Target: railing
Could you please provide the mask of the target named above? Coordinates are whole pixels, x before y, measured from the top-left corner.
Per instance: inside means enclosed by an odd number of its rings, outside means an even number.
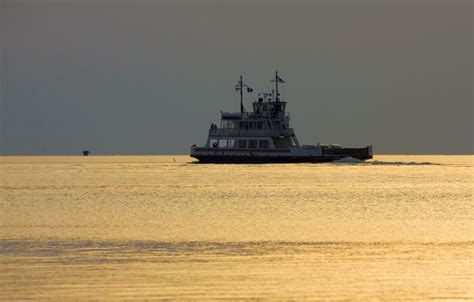
[[[241,136],[263,137],[274,136],[291,136],[294,132],[292,128],[286,129],[247,129],[225,128],[210,128],[209,131],[209,137],[216,136],[238,137]]]
[[[245,119],[254,119],[256,115],[257,115],[260,120],[263,115],[263,117],[267,117],[271,119],[278,119],[282,118],[286,119],[290,119],[290,112],[286,112],[282,114],[282,112],[279,112],[268,111],[264,112],[257,113],[253,112],[246,112],[242,113],[234,112],[221,112],[221,117],[224,119],[236,119],[240,120],[245,121]]]
[[[290,113],[288,112],[283,113],[281,112],[267,112],[263,114],[271,119],[276,120],[274,119],[279,119],[283,118],[286,119],[290,119]]]

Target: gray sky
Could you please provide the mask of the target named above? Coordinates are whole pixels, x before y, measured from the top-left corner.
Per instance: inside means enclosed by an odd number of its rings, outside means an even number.
[[[285,82],[282,93],[286,100],[300,143],[338,143],[349,146],[373,144],[376,153],[473,153],[473,5],[471,1],[367,1],[257,2],[172,2],[101,1],[4,1],[0,5],[1,154],[78,154],[85,148],[96,154],[188,154],[190,144],[204,144],[210,122],[219,122],[219,111],[239,111],[239,99],[233,87],[240,74],[256,90],[272,89],[270,81],[277,68]],[[247,97],[247,108],[254,96]]]

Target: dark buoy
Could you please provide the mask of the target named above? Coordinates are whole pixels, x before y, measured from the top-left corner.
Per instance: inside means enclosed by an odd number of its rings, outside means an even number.
[[[87,150],[83,150],[85,151],[82,151],[83,156],[88,156],[90,152]]]

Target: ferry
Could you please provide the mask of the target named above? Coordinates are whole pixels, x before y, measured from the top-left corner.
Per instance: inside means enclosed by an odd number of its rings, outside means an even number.
[[[204,146],[191,145],[190,156],[196,159],[201,163],[319,163],[336,161],[348,157],[363,160],[372,159],[372,145],[360,148],[351,147],[347,148],[340,145],[330,144],[300,145],[294,130],[290,125],[290,117],[286,109],[287,102],[282,100],[279,91],[279,85],[286,82],[276,72],[272,81],[276,88],[270,92],[259,93],[257,98],[252,104],[252,111],[248,112],[243,106],[244,90],[250,93],[254,90],[243,82],[242,76],[235,87],[240,93],[240,112],[221,112],[221,119],[219,125],[212,123],[209,129],[207,141]]]

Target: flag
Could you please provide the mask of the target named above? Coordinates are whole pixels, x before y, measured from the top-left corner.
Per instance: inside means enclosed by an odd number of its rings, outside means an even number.
[[[247,87],[247,92],[253,92],[253,88],[249,87]]]
[[[270,81],[272,82],[276,82],[277,81],[279,83],[285,83],[285,81],[278,76],[279,77],[275,77],[277,78]]]

